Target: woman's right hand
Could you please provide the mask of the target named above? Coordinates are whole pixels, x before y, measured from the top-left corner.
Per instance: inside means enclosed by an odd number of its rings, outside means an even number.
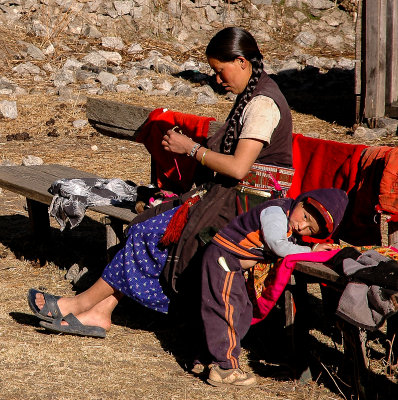
[[[172,129],[169,129],[164,135],[161,143],[166,151],[173,152],[179,154],[189,154],[193,147],[194,147],[195,143],[192,139],[181,133],[179,133]]]

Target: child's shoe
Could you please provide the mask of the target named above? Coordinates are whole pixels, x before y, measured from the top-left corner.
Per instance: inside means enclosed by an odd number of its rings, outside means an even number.
[[[208,366],[201,363],[195,363],[192,368],[189,369],[189,372],[195,376],[200,376],[205,374],[208,369]]]
[[[256,378],[253,373],[247,373],[238,368],[236,369],[223,369],[216,365],[212,365],[210,370],[209,377],[207,380],[208,383],[214,386],[227,386],[229,385],[247,387],[254,386],[256,383]]]

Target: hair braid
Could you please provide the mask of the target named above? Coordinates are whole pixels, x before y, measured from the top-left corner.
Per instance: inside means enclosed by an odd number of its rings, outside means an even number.
[[[252,65],[252,74],[249,80],[248,84],[243,93],[238,96],[235,103],[234,107],[230,114],[231,116],[227,127],[222,149],[224,153],[229,154],[232,152],[233,148],[237,141],[235,137],[235,132],[238,126],[239,119],[245,107],[251,98],[251,97],[261,75],[263,67],[262,59],[254,59],[250,61]]]

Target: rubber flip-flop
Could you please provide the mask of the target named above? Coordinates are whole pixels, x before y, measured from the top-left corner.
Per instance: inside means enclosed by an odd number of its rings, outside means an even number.
[[[29,306],[33,313],[42,320],[50,322],[54,320],[62,317],[62,313],[61,313],[57,303],[57,301],[62,297],[53,295],[40,291],[31,288],[29,289],[27,298]],[[37,292],[43,294],[45,301],[43,308],[39,309],[36,304],[36,296]],[[51,313],[51,315],[47,314]]]
[[[67,334],[92,337],[99,338],[106,338],[106,330],[102,327],[83,325],[73,314],[69,314],[65,316],[55,320],[51,323],[43,321],[40,321],[40,325],[45,328],[53,332]],[[62,321],[66,321],[69,325],[61,325]]]

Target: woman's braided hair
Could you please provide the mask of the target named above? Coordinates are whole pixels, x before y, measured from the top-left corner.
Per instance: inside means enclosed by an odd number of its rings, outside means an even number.
[[[253,36],[247,31],[241,28],[235,27],[228,27],[218,32],[210,41],[206,49],[206,57],[213,58],[221,62],[230,62],[239,57],[243,57],[252,64],[252,74],[244,91],[237,96],[234,106],[229,115],[229,120],[224,139],[222,151],[227,154],[230,154],[237,142],[233,136],[238,125],[238,122],[244,108],[250,99],[256,86],[261,74],[263,70],[263,57]]]

